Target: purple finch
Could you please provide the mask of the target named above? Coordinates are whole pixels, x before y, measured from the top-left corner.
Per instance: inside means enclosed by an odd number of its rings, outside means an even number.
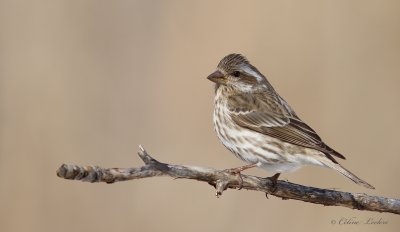
[[[216,71],[209,75],[208,79],[215,82],[215,105],[213,117],[215,131],[223,145],[233,153],[238,158],[244,161],[249,165],[233,169],[237,174],[248,168],[259,167],[275,174],[272,178],[274,184],[281,173],[294,171],[304,165],[313,165],[331,168],[358,184],[371,189],[375,188],[340,165],[335,159],[339,158],[344,159],[345,157],[325,144],[320,137],[313,129],[300,119],[289,105],[274,89],[268,81],[246,58],[239,54],[230,54],[223,58],[219,63]]]

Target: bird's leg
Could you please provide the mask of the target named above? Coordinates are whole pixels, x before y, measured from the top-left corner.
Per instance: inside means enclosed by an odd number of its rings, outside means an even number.
[[[236,175],[237,174],[238,174],[243,171],[254,167],[257,167],[257,163],[253,164],[251,164],[238,167],[229,169],[226,169],[225,171]]]
[[[238,190],[242,189],[243,185],[243,179],[241,175],[241,172],[247,169],[254,168],[252,167],[257,167],[257,165],[256,163],[254,164],[245,165],[240,167],[235,168],[227,169],[225,171],[235,175],[238,175],[239,179],[239,186]]]

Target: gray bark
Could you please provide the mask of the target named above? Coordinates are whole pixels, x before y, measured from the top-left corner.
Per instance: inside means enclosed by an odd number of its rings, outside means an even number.
[[[64,164],[57,170],[57,174],[60,178],[90,182],[103,182],[110,183],[159,176],[169,176],[176,179],[191,179],[209,183],[216,188],[216,197],[222,196],[223,191],[229,188],[241,188],[249,190],[259,191],[281,198],[285,200],[290,199],[328,206],[340,206],[352,209],[400,214],[400,200],[377,196],[372,196],[362,193],[352,193],[304,186],[280,180],[279,179],[275,187],[270,179],[246,175],[241,174],[242,182],[240,180],[239,176],[225,170],[218,170],[211,168],[168,164],[157,161],[153,158],[140,146],[139,155],[146,165],[132,168],[103,168],[96,166],[88,166],[68,165]]]

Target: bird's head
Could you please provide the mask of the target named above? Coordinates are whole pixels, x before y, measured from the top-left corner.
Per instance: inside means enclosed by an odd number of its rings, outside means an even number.
[[[222,59],[217,66],[217,70],[208,76],[207,79],[216,83],[216,89],[220,86],[227,86],[232,88],[237,91],[242,92],[248,92],[248,93],[256,91],[268,85],[265,77],[252,65],[249,62],[245,57],[239,54],[229,54]]]

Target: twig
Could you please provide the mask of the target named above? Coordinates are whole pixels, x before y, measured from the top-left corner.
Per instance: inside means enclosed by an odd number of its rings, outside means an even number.
[[[216,188],[216,196],[220,197],[225,189],[230,188],[239,188],[240,182],[238,176],[223,170],[219,170],[203,167],[187,166],[168,164],[157,161],[153,158],[140,146],[139,155],[146,165],[133,168],[103,168],[96,166],[87,166],[69,165],[63,164],[57,171],[57,176],[66,179],[78,180],[86,182],[104,182],[108,183],[159,176],[169,176],[178,179],[192,179],[209,183]],[[304,186],[284,181],[278,181],[275,187],[270,179],[246,175],[241,174],[243,181],[241,188],[249,190],[259,191],[285,199],[290,199],[329,206],[341,206],[353,209],[400,214],[400,200],[377,196],[372,196],[362,193],[352,193]]]

